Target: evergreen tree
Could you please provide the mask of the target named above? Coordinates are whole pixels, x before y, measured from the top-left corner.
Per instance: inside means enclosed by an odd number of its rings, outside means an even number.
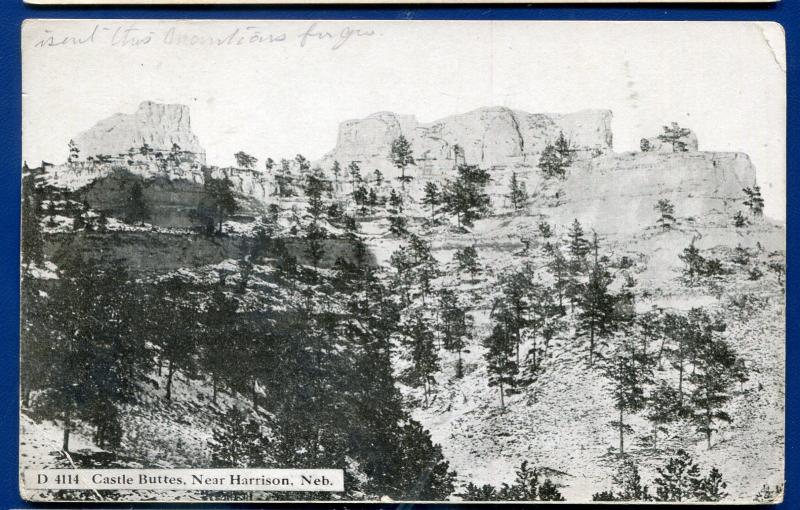
[[[653,447],[658,448],[658,434],[666,424],[674,421],[681,416],[681,403],[678,392],[675,388],[665,381],[661,381],[659,385],[652,390],[648,399],[648,411],[646,418],[653,424]]]
[[[683,272],[684,276],[688,278],[690,282],[694,281],[705,273],[706,265],[706,260],[700,253],[699,249],[694,245],[694,241],[693,239],[689,246],[685,248],[681,254],[679,254],[679,258],[686,266]]]
[[[430,181],[426,183],[424,190],[424,195],[421,201],[423,204],[430,207],[431,215],[431,222],[435,222],[435,214],[436,208],[441,202],[441,198],[438,186],[434,182]]]
[[[471,482],[465,486],[464,491],[465,492],[456,494],[461,497],[463,501],[472,501],[485,502],[498,500],[497,488],[489,484],[485,484],[481,486],[478,486]]]
[[[257,158],[242,151],[240,151],[236,153],[235,152],[234,157],[238,167],[246,169],[253,169],[258,162]]]
[[[698,465],[686,451],[680,449],[667,462],[666,466],[657,468],[659,476],[653,481],[656,488],[656,501],[665,502],[714,501],[718,501],[728,496],[723,490],[728,486],[722,479],[722,475],[716,468],[712,468],[708,475],[703,478]]]
[[[213,234],[216,226],[218,235],[223,233],[223,223],[228,216],[236,212],[239,208],[234,195],[233,189],[233,184],[227,176],[221,179],[214,178],[209,175],[206,175],[203,192],[200,202],[196,210],[194,211],[193,216],[200,221],[204,230],[207,235]]]
[[[355,190],[357,184],[361,182],[362,180],[360,172],[360,167],[357,162],[353,161],[348,165],[348,172],[350,176],[351,180],[351,190]]]
[[[403,500],[441,501],[447,499],[455,490],[454,482],[457,474],[449,469],[449,464],[444,458],[439,445],[432,444],[429,433],[417,422],[413,420],[407,420],[400,430],[401,439],[398,460],[398,478],[404,482],[396,494],[396,499]]]
[[[389,200],[390,211],[396,214],[398,213],[403,214],[403,199],[393,188],[390,193]]]
[[[691,131],[688,129],[680,127],[676,122],[672,122],[669,126],[663,126],[663,134],[658,135],[658,139],[663,142],[671,145],[673,152],[686,152],[688,149],[686,143],[683,139],[690,135]]]
[[[306,173],[310,171],[311,167],[311,163],[301,154],[297,154],[295,157],[295,161],[298,167],[299,172],[301,175]]]
[[[674,206],[671,201],[664,199],[660,199],[657,203],[654,208],[660,215],[659,219],[657,221],[662,230],[666,231],[672,229],[675,223],[674,210]]]
[[[393,235],[397,237],[401,237],[408,233],[407,228],[407,219],[403,216],[398,215],[394,215],[389,217],[389,232]]]
[[[322,197],[324,192],[324,183],[319,173],[312,173],[307,176],[305,188],[304,190],[308,203],[307,211],[311,217],[313,222],[317,222],[321,217],[324,212],[324,202]]]
[[[525,182],[520,182],[517,178],[516,172],[512,172],[511,180],[510,180],[508,197],[512,204],[512,206],[515,211],[525,206],[528,199],[528,195]]]
[[[644,387],[651,382],[652,373],[648,361],[636,347],[636,342],[625,336],[606,366],[605,373],[612,382],[612,393],[619,418],[611,424],[617,428],[619,435],[619,454],[624,455],[624,437],[626,432],[632,432],[632,428],[624,422],[625,414],[632,414],[644,409],[646,402]]]
[[[146,201],[143,193],[143,189],[139,181],[135,180],[128,191],[125,203],[125,218],[128,223],[138,223],[142,226],[146,220],[150,219],[151,214],[150,209]]]
[[[458,178],[453,181],[448,181],[445,185],[441,195],[442,211],[456,215],[458,226],[472,227],[475,220],[482,218],[489,213],[491,206],[491,201],[485,190],[486,184],[491,180],[488,172],[474,165],[461,165],[458,169]]]
[[[374,174],[374,178],[377,188],[378,186],[379,189],[383,182],[383,176],[382,172],[378,169],[375,169],[373,173]]]
[[[342,169],[340,164],[338,160],[335,160],[332,165],[331,170],[331,171],[334,176],[334,180],[337,182],[342,172]]]
[[[405,186],[405,182],[411,179],[411,177],[405,175],[405,171],[408,166],[415,164],[413,153],[410,142],[402,135],[401,135],[392,142],[390,155],[394,166],[401,170],[401,175],[399,178],[401,185]]]
[[[652,501],[653,497],[649,492],[649,487],[643,484],[638,467],[634,461],[628,459],[622,462],[612,479],[614,484],[618,489],[617,493],[612,490],[594,494],[592,498],[595,501]]]
[[[610,275],[598,257],[598,241],[595,233],[594,246],[594,260],[587,284],[579,285],[578,299],[579,309],[576,328],[576,335],[589,337],[588,356],[589,367],[593,366],[596,350],[596,340],[608,338],[618,328],[619,322],[617,311],[618,298],[609,291],[609,286],[612,280]]]
[[[554,144],[547,144],[543,150],[537,165],[546,179],[557,177],[564,178],[566,174],[566,170],[573,162],[573,152],[569,142],[564,136],[562,131]]]
[[[80,149],[74,141],[74,140],[70,139],[68,145],[69,154],[68,159],[68,163],[72,164],[79,160]]]
[[[319,268],[319,264],[325,253],[324,244],[324,240],[327,236],[327,231],[316,222],[312,221],[305,227],[306,254],[310,259],[315,270]]]
[[[733,218],[733,223],[736,228],[743,228],[747,226],[748,222],[747,218],[743,215],[741,211],[737,211]]]
[[[430,389],[436,382],[434,375],[439,369],[439,358],[434,345],[433,333],[427,321],[420,312],[416,310],[410,318],[406,327],[407,334],[411,339],[412,343],[411,356],[412,365],[409,374],[410,379],[423,387],[425,406],[428,407]]]
[[[499,388],[501,408],[505,408],[504,394],[507,389],[515,386],[518,367],[515,354],[515,343],[510,330],[509,324],[512,320],[510,315],[506,310],[501,310],[501,315],[491,334],[484,342],[487,351],[484,356],[487,362],[487,370],[489,374],[489,387],[495,386]]]
[[[760,191],[760,187],[755,184],[752,188],[748,187],[744,188],[743,191],[747,197],[742,203],[747,206],[754,217],[758,217],[763,215],[764,201]]]
[[[731,423],[733,417],[723,408],[732,397],[731,390],[737,375],[737,357],[733,350],[727,342],[720,338],[716,338],[711,331],[707,330],[701,334],[701,340],[695,348],[695,358],[694,369],[687,379],[693,384],[694,388],[691,395],[691,402],[694,411],[692,417],[693,421],[696,425],[696,430],[706,436],[707,448],[712,448],[711,440],[713,432],[717,431],[716,423],[723,422]]]
[[[458,265],[459,270],[468,272],[471,277],[471,282],[475,284],[475,277],[481,268],[477,251],[474,246],[468,246],[456,251],[454,258]]]
[[[576,218],[571,225],[568,234],[568,250],[570,255],[572,267],[574,271],[580,271],[583,267],[585,263],[585,258],[590,252],[592,248],[591,244],[586,238],[582,226]]]
[[[20,249],[21,255],[21,259],[26,268],[32,263],[37,264],[41,264],[44,259],[44,240],[41,229],[39,215],[36,211],[41,208],[37,206],[38,199],[36,195],[34,182],[31,174],[23,175],[22,182],[21,231]]]

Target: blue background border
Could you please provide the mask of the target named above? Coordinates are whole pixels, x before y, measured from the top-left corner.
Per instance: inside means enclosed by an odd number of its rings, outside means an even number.
[[[0,330],[2,337],[0,356],[0,508],[51,507],[67,508],[75,505],[33,505],[20,500],[18,489],[18,406],[19,200],[21,157],[21,88],[20,27],[25,18],[155,18],[246,19],[250,18],[301,19],[377,19],[400,20],[412,19],[513,20],[659,20],[776,21],[785,28],[788,59],[787,169],[787,260],[794,261],[797,250],[798,218],[800,212],[793,197],[800,184],[793,175],[800,162],[800,152],[794,150],[798,136],[798,69],[795,58],[800,52],[800,10],[796,0],[785,0],[773,5],[749,4],[707,5],[679,4],[668,5],[536,6],[421,6],[408,5],[385,8],[376,6],[350,7],[334,6],[310,7],[187,7],[178,9],[167,7],[40,7],[23,5],[22,0],[0,0],[0,145],[4,169],[0,173],[0,262]],[[791,263],[787,269],[787,314],[786,487],[784,504],[770,508],[800,510],[800,459],[795,442],[799,424],[796,398],[800,389],[800,354],[796,340],[800,330],[794,305],[798,279]],[[141,505],[150,508],[187,508],[187,505]],[[377,508],[377,505],[348,505],[348,508]],[[298,508],[288,505],[270,504],[270,508]],[[260,507],[256,505],[226,506],[239,509]],[[566,505],[558,508],[587,508],[587,506]],[[331,506],[323,504],[313,508],[327,508]],[[382,504],[382,508],[394,506]]]

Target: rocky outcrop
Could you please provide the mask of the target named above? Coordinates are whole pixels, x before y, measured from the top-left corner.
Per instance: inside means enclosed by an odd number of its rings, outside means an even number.
[[[346,166],[352,161],[359,162],[362,167],[391,168],[390,155],[392,141],[402,134],[410,141],[417,164],[421,169],[446,166],[451,168],[457,161],[489,167],[513,165],[535,165],[542,151],[548,143],[554,142],[562,131],[572,145],[578,158],[585,158],[609,152],[612,147],[611,112],[607,110],[589,110],[568,114],[533,114],[502,107],[489,107],[451,116],[429,123],[419,123],[414,117],[385,112],[376,113],[364,119],[346,121],[340,125],[336,146],[323,160],[323,167],[329,166],[335,160]],[[456,154],[456,146],[461,148],[463,156]]]
[[[656,152],[632,152],[599,157],[573,168],[558,190],[558,197],[549,213],[559,218],[558,222],[567,223],[575,217],[601,231],[632,233],[656,224],[659,214],[654,208],[659,199],[669,199],[675,206],[675,214],[686,227],[692,223],[729,222],[736,211],[742,209],[743,188],[755,184],[755,169],[747,155],[741,153],[695,152],[662,153]]]
[[[149,101],[144,101],[133,114],[118,113],[95,124],[92,128],[77,135],[73,140],[79,151],[78,160],[97,159],[99,155],[110,159],[147,158],[154,159],[174,154],[184,160],[188,159],[205,164],[205,152],[198,139],[191,129],[190,115],[188,106],[179,104],[162,104]],[[140,150],[146,144],[152,151],[148,154],[141,154]]]

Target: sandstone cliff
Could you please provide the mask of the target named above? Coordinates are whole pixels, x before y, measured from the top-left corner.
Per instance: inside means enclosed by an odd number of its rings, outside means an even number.
[[[402,134],[410,141],[419,167],[424,170],[440,166],[452,167],[455,163],[455,145],[463,149],[463,161],[487,167],[511,165],[535,165],[542,150],[563,132],[575,149],[578,157],[583,158],[608,152],[612,149],[611,112],[607,110],[590,110],[567,114],[533,114],[502,107],[488,107],[448,117],[429,123],[420,123],[412,116],[399,115],[389,112],[380,112],[363,119],[345,121],[340,125],[336,146],[323,160],[323,167],[328,166],[335,160],[345,166],[354,160],[364,168],[379,168],[384,171],[391,169],[390,150],[392,141]]]
[[[191,130],[190,115],[188,106],[179,104],[162,104],[149,101],[141,103],[134,114],[119,113],[100,121],[88,130],[81,133],[73,139],[80,152],[79,159],[95,158],[100,155],[112,158],[127,157],[132,153],[138,158],[140,148],[146,144],[152,149],[152,157],[156,158],[156,152],[166,156],[177,146],[179,153],[202,164],[205,163],[205,152],[197,137]]]

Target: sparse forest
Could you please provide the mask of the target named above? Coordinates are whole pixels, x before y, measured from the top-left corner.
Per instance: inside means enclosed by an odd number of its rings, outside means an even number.
[[[782,253],[751,244],[726,249],[703,242],[699,217],[688,217],[675,196],[648,200],[641,233],[626,237],[564,205],[565,185],[588,156],[561,130],[533,163],[508,170],[487,169],[458,146],[448,166],[431,178],[411,141],[400,135],[388,146],[386,173],[362,161],[313,162],[303,156],[266,161],[263,181],[267,202],[254,201],[243,193],[235,171],[203,167],[203,184],[144,177],[119,168],[102,176],[115,186],[58,187],[45,168],[23,170],[21,401],[32,427],[47,421],[60,435],[59,452],[83,452],[88,466],[107,451],[106,465],[241,467],[315,467],[345,470],[346,499],[505,501],[564,501],[573,473],[558,470],[574,467],[552,452],[559,408],[573,423],[563,427],[591,472],[595,501],[725,501],[734,483],[715,451],[727,448],[740,423],[753,427],[748,401],[761,397],[763,355],[748,343],[752,334],[765,343],[762,311],[779,308],[786,265]],[[718,222],[735,233],[765,224],[759,186],[745,187]],[[498,452],[486,437],[487,430],[535,447],[514,452],[502,476],[482,479],[474,467]],[[173,445],[143,446],[148,418],[208,436],[188,449]],[[672,123],[656,139],[686,153],[688,130]],[[327,493],[299,494],[274,492],[246,496],[258,499],[331,498]],[[238,168],[257,174],[257,158],[241,151],[234,154]],[[162,173],[182,168],[178,150],[158,167]],[[155,148],[140,147],[141,166],[155,165]],[[68,165],[85,164],[73,141]],[[203,493],[199,498],[238,498],[242,495]],[[747,322],[758,315],[761,331]]]

